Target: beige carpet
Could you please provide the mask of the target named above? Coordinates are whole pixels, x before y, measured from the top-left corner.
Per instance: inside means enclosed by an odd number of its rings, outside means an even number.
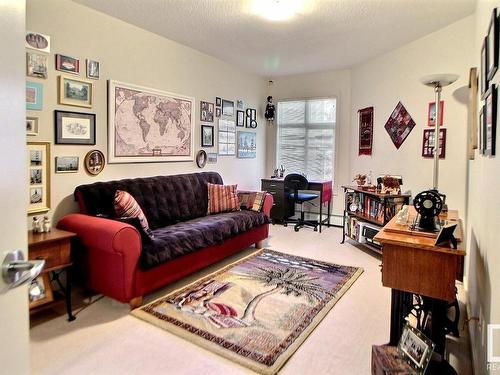
[[[248,374],[249,370],[160,329],[130,316],[128,306],[105,298],[82,311],[74,322],[68,323],[63,316],[37,326],[31,330],[31,368],[33,374],[204,374]],[[380,258],[357,248],[351,244],[340,245],[341,230],[337,228],[326,228],[322,234],[305,229],[295,234],[292,227],[271,226],[271,237],[268,242],[268,246],[278,251],[339,264],[348,264],[362,267],[365,271],[336,305],[333,314],[328,314],[281,370],[279,374],[370,374],[371,345],[387,343],[389,336],[390,290],[381,286]],[[462,340],[454,340],[449,347],[454,351],[449,358],[459,374],[470,375],[470,362]],[[191,281],[220,267],[220,264],[148,296],[147,303]],[[240,255],[248,255],[254,248]],[[235,256],[225,262],[235,261]]]

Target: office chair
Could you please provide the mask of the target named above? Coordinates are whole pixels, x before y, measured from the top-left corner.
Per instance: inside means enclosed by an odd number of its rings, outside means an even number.
[[[319,194],[307,193],[302,193],[298,190],[306,190],[309,184],[307,178],[299,174],[292,173],[287,175],[284,180],[285,193],[288,200],[294,203],[294,208],[296,203],[301,205],[301,212],[300,219],[296,220],[287,219],[286,223],[290,222],[295,223],[294,229],[296,232],[301,228],[305,226],[309,226],[314,228],[314,231],[317,231],[318,221],[309,221],[305,220],[304,216],[303,203],[313,200],[319,197]]]

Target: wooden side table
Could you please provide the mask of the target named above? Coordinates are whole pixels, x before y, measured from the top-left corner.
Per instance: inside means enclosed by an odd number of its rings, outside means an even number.
[[[71,274],[70,270],[72,265],[70,257],[71,243],[71,239],[77,236],[74,233],[54,228],[49,232],[39,233],[34,233],[28,230],[28,258],[32,260],[39,259],[44,259],[46,263],[43,271],[37,280],[43,284],[43,292],[40,298],[30,302],[30,313],[34,313],[47,308],[60,301],[62,297],[54,296],[52,292],[51,281],[57,282],[64,296],[68,318],[68,322],[76,319],[72,313],[71,300]],[[66,275],[66,282],[64,287],[59,278],[64,271]]]

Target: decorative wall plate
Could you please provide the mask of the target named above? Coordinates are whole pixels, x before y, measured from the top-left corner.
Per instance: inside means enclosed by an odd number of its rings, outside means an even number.
[[[199,150],[196,156],[196,163],[199,168],[204,168],[207,162],[207,153],[203,150]]]
[[[84,161],[84,166],[86,171],[91,175],[97,175],[104,169],[105,163],[105,159],[104,155],[101,151],[97,150],[90,150],[86,155]]]

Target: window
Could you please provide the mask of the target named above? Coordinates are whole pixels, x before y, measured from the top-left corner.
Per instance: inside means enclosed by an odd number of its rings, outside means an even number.
[[[310,180],[328,180],[333,179],[336,109],[336,99],[332,98],[325,99],[315,99],[280,101],[277,105],[277,124],[278,128],[277,151],[277,157],[278,165],[283,165],[288,173],[302,173]]]

